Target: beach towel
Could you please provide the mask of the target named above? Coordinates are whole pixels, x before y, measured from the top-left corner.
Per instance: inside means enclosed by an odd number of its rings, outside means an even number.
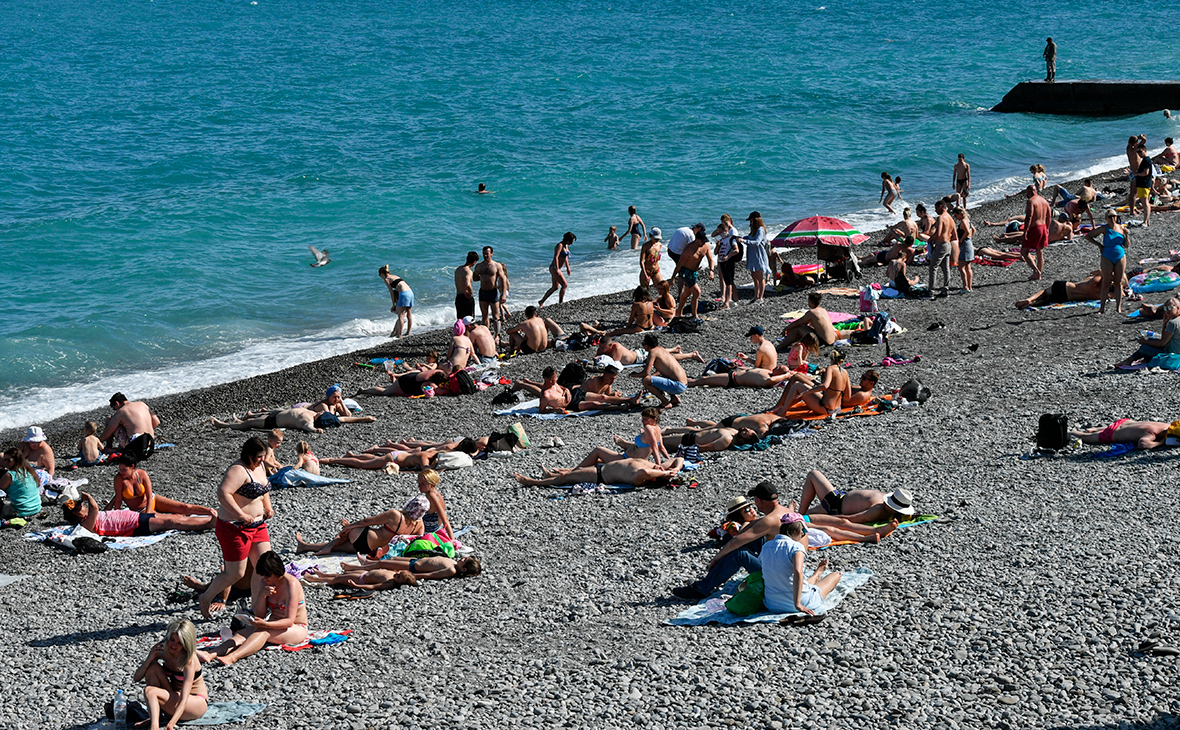
[[[1052,310],[1057,310],[1074,307],[1083,306],[1094,308],[1099,308],[1102,304],[1097,300],[1057,303],[1041,306],[1031,307],[1030,309],[1039,311]]]
[[[292,466],[284,466],[267,480],[272,488],[315,487],[351,483],[352,480],[319,476]]]
[[[1001,260],[993,259],[981,256],[977,256],[972,263],[978,265],[1000,267],[1007,267],[1017,263],[1016,259]]]
[[[26,533],[23,538],[32,541],[47,542],[68,549],[73,549],[73,539],[81,537],[89,537],[105,544],[109,549],[120,550],[127,550],[140,548],[155,544],[173,535],[178,534],[176,530],[145,536],[107,537],[99,536],[80,525],[74,526],[67,525],[36,532]]]
[[[729,449],[736,451],[757,451],[759,452],[767,450],[772,446],[782,443],[783,436],[768,435],[763,437],[753,444],[733,445]]]
[[[828,313],[831,321],[834,323],[859,319],[860,315],[856,314],[829,311]],[[780,315],[780,318],[792,322],[804,316],[808,310],[794,310]]]
[[[496,416],[527,416],[542,420],[556,420],[573,417],[591,416],[603,412],[599,410],[575,411],[568,411],[560,413],[540,413],[539,408],[540,399],[536,398],[506,409],[493,411]]]
[[[0,589],[4,588],[28,577],[27,575],[14,575],[0,574]]]
[[[1090,459],[1108,459],[1120,457],[1130,453],[1136,449],[1136,445],[1132,443],[1116,443],[1111,445],[1108,450],[1089,453]]]
[[[238,701],[208,703],[205,715],[195,720],[178,723],[178,727],[207,726],[239,723],[251,716],[259,714],[265,710],[266,704],[249,703]],[[114,726],[112,721],[104,719],[84,726],[84,730],[113,730]]]
[[[732,625],[742,623],[750,624],[759,623],[777,623],[793,615],[799,615],[798,612],[776,614],[768,611],[747,616],[740,616],[727,610],[723,596],[732,596],[736,591],[740,581],[735,579],[728,583],[712,596],[696,605],[686,609],[675,617],[664,622],[665,625],[683,626],[715,624]],[[821,610],[817,614],[830,612],[849,595],[869,581],[873,574],[870,569],[863,567],[849,572],[844,572],[836,587],[825,599]]]
[[[832,287],[824,289],[819,289],[816,293],[835,296],[850,297],[859,297],[860,291],[854,287]]]
[[[307,639],[301,643],[293,645],[267,645],[264,650],[272,651],[279,650],[290,652],[296,652],[319,646],[325,646],[342,643],[350,637],[352,630],[319,630],[310,632]],[[226,634],[230,630],[226,626],[220,633],[201,636],[197,638],[197,649],[208,650],[221,644],[233,634]]]
[[[900,522],[897,529],[904,529],[927,524],[937,521],[940,517],[936,515],[915,515],[909,519]],[[810,550],[824,550],[836,546],[862,544],[855,541],[844,540],[838,541],[834,540],[822,546],[812,547],[808,546]],[[865,527],[881,527],[889,523],[883,521],[872,523],[867,523]]]
[[[886,412],[881,406],[881,401],[893,401],[893,395],[877,397],[859,412],[855,412],[855,407],[844,407],[836,418],[841,419],[864,416],[874,416]],[[791,420],[804,420],[809,421],[822,420],[827,417],[814,412],[807,406],[800,401],[785,412],[784,417]]]

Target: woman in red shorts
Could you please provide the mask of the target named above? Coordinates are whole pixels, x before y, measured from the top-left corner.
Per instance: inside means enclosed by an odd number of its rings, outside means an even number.
[[[200,608],[203,615],[209,618],[211,602],[226,589],[243,578],[247,569],[247,559],[252,567],[260,556],[272,550],[266,523],[274,514],[269,494],[270,488],[263,466],[267,445],[257,437],[251,437],[242,446],[239,460],[229,467],[218,490],[219,504],[215,532],[222,551],[224,569],[210,584],[200,600]]]

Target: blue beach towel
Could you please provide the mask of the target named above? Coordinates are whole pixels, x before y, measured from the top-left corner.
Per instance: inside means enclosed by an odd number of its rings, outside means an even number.
[[[179,722],[178,727],[208,726],[238,723],[265,710],[266,704],[235,701],[209,703],[207,711],[201,718],[186,722]],[[84,730],[113,730],[114,725],[111,721],[104,719],[86,726]]]
[[[350,479],[331,478],[310,474],[312,473],[290,466],[285,466],[279,470],[267,480],[272,488],[315,487],[351,483]]]
[[[764,612],[742,617],[732,613],[726,609],[723,596],[733,596],[741,580],[733,579],[712,596],[696,605],[688,608],[675,617],[664,621],[665,625],[685,626],[715,624],[732,625],[742,623],[777,623],[790,616],[801,614],[794,612],[777,614],[769,612]],[[822,608],[818,613],[828,613],[857,588],[864,585],[872,576],[872,570],[863,567],[850,572],[844,572],[838,585],[825,599]]]
[[[602,413],[600,410],[574,411],[559,413],[541,413],[539,409],[540,398],[536,398],[506,409],[493,411],[496,416],[527,416],[541,420],[557,420],[572,417],[590,416]]]

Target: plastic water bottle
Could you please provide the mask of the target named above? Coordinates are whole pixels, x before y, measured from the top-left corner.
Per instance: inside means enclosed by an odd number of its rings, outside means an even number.
[[[113,708],[114,726],[115,730],[126,730],[127,726],[127,702],[124,690],[118,689],[113,702]]]

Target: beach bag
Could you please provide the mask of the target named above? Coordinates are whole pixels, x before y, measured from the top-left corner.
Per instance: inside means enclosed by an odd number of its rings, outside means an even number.
[[[445,557],[453,559],[456,554],[455,548],[451,542],[439,536],[437,532],[432,532],[414,540],[407,544],[401,556],[410,558],[419,557]]]
[[[151,457],[154,453],[155,446],[154,437],[150,434],[145,433],[138,436],[126,444],[122,451],[123,454],[132,458],[137,463],[145,460]]]
[[[725,358],[716,358],[706,365],[704,369],[704,374],[727,374],[737,368],[737,363],[733,360]]]
[[[453,392],[457,395],[469,395],[477,392],[477,388],[471,374],[464,369],[450,375],[450,385]]]
[[[587,378],[587,374],[585,366],[580,362],[570,362],[563,369],[557,380],[558,384],[568,389],[575,388],[582,385]]]
[[[917,379],[911,379],[902,386],[899,392],[900,397],[908,401],[923,404],[931,397],[932,393],[930,389],[922,384]]]
[[[740,584],[736,593],[725,604],[727,610],[739,616],[749,616],[766,610],[763,602],[764,592],[764,581],[762,572],[756,572],[748,575],[746,579]]]
[[[877,301],[880,295],[879,291],[871,286],[865,286],[860,289],[859,296],[859,302],[860,312],[865,313],[878,312],[878,307]]]
[[[1065,447],[1069,441],[1067,425],[1067,417],[1063,414],[1044,414],[1040,416],[1036,439],[1037,447],[1056,451]]]
[[[495,396],[492,400],[493,405],[516,405],[520,403],[521,399],[520,392],[512,391],[510,385],[500,393]]]
[[[435,459],[434,468],[440,471],[456,470],[470,468],[473,466],[473,459],[468,453],[456,451],[438,453]]]
[[[669,324],[669,329],[678,334],[687,334],[698,333],[700,328],[700,320],[680,317],[673,318]]]
[[[505,433],[493,432],[489,434],[487,452],[516,452],[524,449],[519,444],[517,436],[511,432]]]

